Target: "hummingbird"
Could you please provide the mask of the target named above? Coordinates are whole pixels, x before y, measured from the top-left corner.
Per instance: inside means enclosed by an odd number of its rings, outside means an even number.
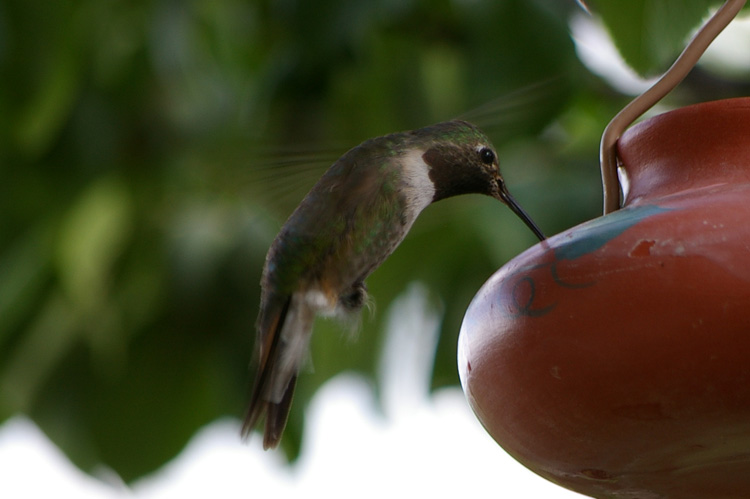
[[[497,154],[487,136],[474,125],[464,121],[453,120],[410,131],[395,133],[367,140],[347,152],[332,165],[312,188],[282,227],[267,253],[261,280],[261,304],[256,326],[255,358],[256,374],[242,431],[244,438],[249,435],[261,418],[265,418],[263,449],[277,448],[287,421],[299,370],[307,358],[310,337],[315,316],[345,316],[359,312],[368,299],[365,280],[400,244],[421,212],[431,203],[457,195],[473,193],[489,195],[505,203],[542,241],[545,235],[508,192],[500,172]]]

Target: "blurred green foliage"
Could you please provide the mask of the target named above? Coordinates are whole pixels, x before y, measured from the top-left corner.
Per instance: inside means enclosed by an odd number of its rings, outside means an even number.
[[[688,39],[708,15],[710,8],[717,8],[725,2],[718,0],[591,0],[589,2],[604,21],[620,53],[627,63],[641,75],[654,76],[660,74],[674,61],[675,55],[682,51]],[[746,5],[743,9],[746,13],[750,7]]]
[[[568,16],[580,11],[573,1],[518,0],[244,1],[9,0],[0,4],[0,169],[6,179],[0,187],[0,420],[26,412],[84,470],[104,463],[128,481],[153,470],[175,455],[199,426],[223,415],[241,417],[246,399],[260,276],[265,252],[279,227],[323,169],[343,151],[369,137],[462,116],[483,126],[498,146],[505,176],[516,197],[549,235],[598,215],[600,203],[597,146],[600,131],[628,98],[616,94],[579,64],[567,27]],[[458,328],[469,300],[492,272],[535,240],[511,213],[490,198],[467,197],[440,202],[426,211],[398,251],[368,281],[378,312],[366,316],[357,341],[346,340],[336,326],[321,320],[312,343],[315,371],[302,377],[284,446],[291,457],[298,452],[305,405],[320,384],[342,370],[359,370],[374,379],[383,340],[381,321],[390,302],[415,279],[425,283],[443,320],[433,376],[434,387],[457,383],[455,348]],[[625,16],[611,27],[614,35],[661,32],[660,14],[644,24],[644,16]],[[678,41],[661,51],[661,44],[636,47],[644,53],[658,52],[659,64],[672,55]],[[662,1],[637,1],[643,13]],[[700,0],[693,0],[689,12],[701,14]],[[701,96],[711,97],[711,87],[701,86]],[[635,67],[653,70],[650,62]]]

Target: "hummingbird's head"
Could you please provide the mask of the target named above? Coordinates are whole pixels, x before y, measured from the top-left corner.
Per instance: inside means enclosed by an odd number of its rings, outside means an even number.
[[[438,124],[418,130],[417,133],[429,139],[427,147],[421,158],[429,168],[429,175],[435,188],[434,201],[457,195],[473,193],[489,195],[508,205],[515,214],[520,217],[539,239],[543,240],[544,236],[536,225],[510,194],[500,173],[497,153],[486,135],[474,125],[464,121],[455,120]]]
[[[415,132],[426,140],[426,149],[422,156],[423,161],[428,165],[430,178],[435,188],[434,201],[457,195],[473,193],[490,195],[499,198],[502,181],[500,174],[497,155],[489,139],[474,125],[463,121],[449,121],[421,129]]]

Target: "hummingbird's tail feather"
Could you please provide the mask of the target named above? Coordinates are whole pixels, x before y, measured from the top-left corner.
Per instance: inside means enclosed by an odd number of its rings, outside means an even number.
[[[267,412],[268,406],[267,394],[271,384],[273,360],[277,355],[278,346],[284,322],[291,303],[291,296],[288,296],[281,307],[265,307],[262,311],[257,324],[258,333],[255,344],[255,356],[257,360],[256,373],[249,405],[246,414],[241,431],[243,438],[248,438],[260,418]]]
[[[267,404],[265,428],[263,446],[265,450],[277,447],[280,441],[289,416],[291,404],[296,383],[297,375],[293,375],[280,402]]]
[[[270,297],[264,305],[257,325],[256,354],[257,363],[255,379],[249,405],[242,428],[242,437],[248,437],[261,418],[265,417],[264,444],[265,449],[277,447],[279,443],[288,418],[299,368],[306,355],[308,342],[312,329],[315,312],[298,293],[285,297]]]

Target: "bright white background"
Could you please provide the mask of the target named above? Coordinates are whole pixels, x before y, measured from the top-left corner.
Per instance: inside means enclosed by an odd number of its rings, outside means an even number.
[[[87,476],[78,470],[27,420],[19,418],[7,422],[0,431],[0,495],[4,498],[72,498],[85,499],[146,498],[155,499],[279,497],[371,498],[392,497],[442,497],[573,498],[582,496],[562,489],[538,477],[515,462],[497,446],[479,425],[467,407],[460,390],[454,389],[441,393],[409,414],[387,421],[375,415],[369,387],[357,379],[341,377],[326,385],[317,397],[311,412],[305,449],[299,462],[292,466],[285,465],[277,454],[262,451],[258,440],[242,445],[238,436],[239,421],[218,421],[200,431],[180,456],[156,473],[133,484],[130,491],[109,477],[109,483]]]
[[[388,336],[381,373],[383,400],[379,410],[370,384],[352,375],[342,375],[328,382],[316,395],[306,415],[307,425],[300,461],[289,467],[278,453],[262,451],[260,437],[243,444],[239,437],[239,420],[220,420],[202,429],[179,456],[157,472],[126,488],[112,471],[102,470],[95,479],[77,470],[57,448],[26,418],[14,418],[0,428],[0,498],[40,498],[44,497],[92,499],[116,498],[181,499],[196,497],[227,498],[308,496],[331,498],[419,497],[484,496],[519,498],[561,498],[582,497],[543,480],[521,466],[497,446],[474,417],[460,389],[453,387],[428,396],[430,365],[436,343],[439,316],[427,303],[425,288],[415,283],[387,311]]]

